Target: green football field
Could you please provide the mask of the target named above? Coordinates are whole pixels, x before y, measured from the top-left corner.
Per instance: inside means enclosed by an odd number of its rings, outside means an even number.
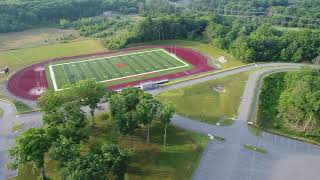
[[[95,79],[97,82],[112,83],[112,85],[144,78],[155,77],[161,75],[184,71],[191,68],[192,66],[170,53],[162,49],[152,49],[138,52],[132,52],[125,54],[89,59],[79,61],[66,62],[48,65],[49,73],[47,73],[55,91],[61,90],[78,81],[88,79]]]

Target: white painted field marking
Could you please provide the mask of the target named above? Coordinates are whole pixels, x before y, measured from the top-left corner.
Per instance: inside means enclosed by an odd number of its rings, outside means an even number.
[[[51,66],[49,66],[50,76],[53,83],[54,89],[56,92],[58,89],[56,82],[55,75],[53,70]]]
[[[76,71],[79,76],[80,79],[82,80],[80,73],[77,68],[73,70]],[[74,66],[75,66],[75,65],[74,64]]]
[[[80,61],[67,63],[64,63],[52,65],[49,66],[49,69],[52,69],[52,67],[60,65],[69,64],[80,63],[90,61],[98,60],[103,59],[107,59],[115,57],[127,56],[129,55],[140,54],[150,52],[158,51],[162,51],[168,54],[175,59],[184,64],[184,65],[174,67],[163,69],[152,71],[147,72],[133,75],[120,77],[107,80],[99,81],[100,83],[104,82],[108,82],[118,80],[130,78],[144,75],[156,73],[166,71],[172,70],[176,69],[191,66],[177,57],[171,54],[163,49],[157,49],[155,50],[145,51],[134,53],[121,55],[105,57],[93,59]],[[54,90],[56,91],[60,91],[64,89],[58,89],[58,88]],[[57,86],[56,83],[56,81],[53,81],[54,84]],[[90,69],[89,71],[91,72]],[[49,74],[52,75],[51,73]],[[53,76],[54,78],[54,73]],[[115,74],[118,75],[120,74]],[[148,70],[150,70],[149,68]],[[51,72],[51,70],[49,71]]]
[[[176,56],[168,52],[163,49],[159,49],[161,50],[169,55],[179,61],[187,66],[188,66],[190,65],[180,59]]]
[[[67,77],[67,79],[69,83],[70,84],[71,84],[66,72],[64,66],[62,66],[64,72],[66,77]]]

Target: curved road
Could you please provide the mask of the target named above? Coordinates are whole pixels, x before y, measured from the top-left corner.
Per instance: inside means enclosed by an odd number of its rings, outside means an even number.
[[[249,132],[246,122],[252,114],[252,109],[251,104],[259,97],[253,98],[258,94],[256,86],[262,75],[277,71],[285,71],[297,69],[308,65],[285,63],[268,63],[264,64],[251,65],[221,72],[208,76],[179,83],[148,92],[155,94],[218,78],[238,73],[263,67],[263,69],[258,70],[249,76],[238,112],[238,119],[231,127],[219,127],[195,121],[176,115],[172,118],[172,123],[177,126],[204,134],[212,134],[225,137],[226,141],[222,142],[216,141],[209,141],[198,167],[194,175],[193,179],[198,180],[212,179],[221,180],[249,180],[253,179],[262,180],[266,179],[279,180],[288,179],[292,180],[309,179],[316,179],[320,176],[320,172],[316,168],[320,163],[320,147],[263,132],[261,136],[255,136]],[[13,176],[15,172],[9,171],[4,167],[8,159],[8,148],[12,145],[13,133],[11,131],[13,124],[17,122],[23,124],[21,131],[31,127],[42,127],[42,113],[32,113],[20,116],[16,116],[14,108],[10,104],[0,101],[0,108],[5,110],[4,116],[0,120],[0,180]],[[268,150],[268,154],[262,154],[249,151],[243,148],[243,144],[251,144],[255,146],[263,147]],[[108,108],[108,104],[104,104],[104,111]],[[19,134],[18,132],[13,134]]]

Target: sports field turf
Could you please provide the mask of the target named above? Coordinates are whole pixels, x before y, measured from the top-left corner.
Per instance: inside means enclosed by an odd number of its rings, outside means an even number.
[[[98,82],[111,82],[126,79],[134,79],[135,77],[146,76],[152,74],[154,75],[166,73],[180,72],[190,68],[192,66],[174,55],[162,49],[150,49],[145,51],[133,52],[129,52],[125,54],[90,59],[78,61],[60,63],[49,65],[49,75],[55,90],[61,90],[78,81],[86,79],[94,79]]]

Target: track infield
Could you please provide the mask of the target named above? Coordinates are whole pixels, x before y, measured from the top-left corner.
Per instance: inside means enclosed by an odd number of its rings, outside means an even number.
[[[105,57],[93,58],[79,61],[75,61],[48,65],[49,73],[46,73],[53,85],[54,90],[58,91],[68,87],[69,85],[85,79],[94,79],[98,82],[109,83],[126,79],[133,80],[139,76],[159,75],[184,71],[192,68],[192,65],[180,59],[175,55],[170,53],[163,49],[151,49],[147,50]]]

